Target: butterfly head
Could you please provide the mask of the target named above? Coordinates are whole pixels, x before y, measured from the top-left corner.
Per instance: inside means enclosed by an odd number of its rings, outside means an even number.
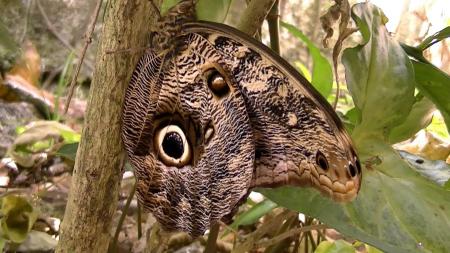
[[[334,117],[327,117],[319,127],[315,128],[318,138],[310,138],[309,143],[310,147],[310,154],[309,159],[304,160],[305,168],[311,168],[310,173],[310,183],[316,188],[326,195],[339,202],[353,200],[357,195],[360,188],[362,174],[360,162],[350,138],[340,122],[335,120]]]

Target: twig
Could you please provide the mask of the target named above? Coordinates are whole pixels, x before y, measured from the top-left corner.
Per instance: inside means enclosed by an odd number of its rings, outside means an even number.
[[[268,29],[269,27],[270,43],[271,49],[277,53],[278,54],[280,54],[279,32],[279,0],[277,0],[273,6],[272,7],[268,15],[267,14]]]
[[[28,0],[26,8],[25,21],[23,33],[20,40],[20,44],[23,44],[24,41],[27,33],[29,20],[30,12],[31,7],[33,0]]]
[[[58,33],[56,29],[53,25],[51,21],[49,19],[46,13],[40,3],[40,1],[36,1],[37,5],[38,8],[48,28],[57,39],[60,40],[63,45],[73,51],[75,51],[75,48],[64,38]]]
[[[59,34],[48,17],[45,11],[41,5],[39,0],[36,3],[40,13],[44,20],[46,24],[48,29],[64,46],[68,49],[73,52],[76,52],[75,48],[64,38]],[[92,63],[86,62],[86,66],[92,71],[94,70]],[[81,59],[81,55],[78,53],[76,53],[77,57]]]
[[[76,69],[75,73],[73,77],[70,85],[69,92],[66,102],[64,110],[64,114],[66,114],[67,113],[74,90],[76,83],[86,52],[89,45],[92,41],[92,37],[97,19],[98,18],[102,3],[102,0],[97,0],[97,2],[94,13],[91,17],[91,21],[85,34],[85,43],[83,48],[81,52],[81,56]]]
[[[142,236],[142,219],[141,217],[142,213],[141,215],[142,210],[138,200],[137,207],[137,226],[138,234],[138,238],[139,240]]]
[[[338,102],[340,94],[340,88],[338,70],[338,59],[340,52],[342,48],[343,41],[349,36],[359,29],[347,27],[350,21],[350,5],[348,1],[349,0],[345,0],[340,2],[336,1],[337,4],[339,4],[340,11],[339,34],[338,38],[333,48],[333,54],[332,52],[333,60],[333,66],[335,74],[336,86],[337,84],[336,91],[336,96],[333,104],[333,108],[336,109]]]
[[[254,36],[258,29],[262,24],[264,20],[274,4],[276,0],[252,0],[244,11],[237,26],[239,30],[240,30],[252,36]]]
[[[220,223],[214,223],[216,224],[211,225],[211,227],[207,242],[204,252],[205,253],[216,253],[217,251],[217,243],[216,243],[218,236],[220,228]]]
[[[290,230],[289,231],[284,233],[265,241],[257,243],[257,248],[264,248],[272,245],[279,242],[283,241],[283,240],[299,233],[304,232],[326,228],[326,225],[321,224],[317,225],[314,225],[302,227]]]
[[[122,211],[122,213],[118,222],[115,233],[113,238],[112,245],[112,250],[109,252],[117,252],[117,248],[118,238],[124,221],[126,216],[127,211],[135,194],[136,189],[137,185],[137,181],[135,181],[134,185],[128,196],[126,203]]]

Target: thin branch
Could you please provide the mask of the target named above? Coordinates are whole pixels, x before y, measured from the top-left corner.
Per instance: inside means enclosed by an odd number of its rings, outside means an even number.
[[[111,252],[117,252],[117,245],[120,232],[128,210],[132,200],[135,194],[137,185],[137,181],[135,181],[134,185],[128,196],[128,197],[119,220],[116,229],[113,239],[112,243],[112,247]]]
[[[64,114],[68,114],[67,113],[74,90],[76,83],[86,52],[89,45],[92,41],[92,35],[94,31],[95,25],[98,18],[102,3],[102,0],[97,0],[97,2],[94,13],[91,17],[91,21],[85,34],[85,43],[83,48],[81,52],[81,56],[76,69],[75,73],[73,77],[70,85],[69,92],[66,102],[64,110]]]
[[[320,224],[318,225],[313,225],[292,229],[284,233],[265,241],[260,242],[257,244],[257,248],[264,248],[272,245],[282,241],[286,239],[302,232],[304,232],[326,228],[326,225]]]
[[[280,55],[279,31],[279,0],[276,0],[275,4],[272,7],[268,15],[267,14],[267,19],[269,31],[270,39],[270,45],[273,51]]]
[[[249,4],[243,13],[237,26],[239,30],[240,30],[252,36],[254,36],[258,29],[262,24],[267,15],[276,1],[277,0],[252,0]]]
[[[220,223],[216,223],[212,225],[211,226],[211,227],[207,242],[204,252],[205,253],[216,253],[217,251],[217,240],[220,229]]]
[[[20,40],[20,44],[23,44],[24,41],[27,33],[29,21],[30,11],[33,0],[28,0],[27,2],[26,9],[25,20],[23,32]]]
[[[142,219],[141,214],[142,216],[142,210],[141,206],[138,200],[137,207],[137,225],[138,235],[138,239],[141,239],[142,235]]]

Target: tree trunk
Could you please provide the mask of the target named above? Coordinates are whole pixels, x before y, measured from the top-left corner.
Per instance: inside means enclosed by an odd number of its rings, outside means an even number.
[[[143,50],[138,50],[146,46],[150,29],[157,17],[148,0],[108,0],[106,6],[104,24],[96,58],[96,64],[89,97],[83,132],[77,155],[73,174],[72,185],[61,229],[60,241],[56,252],[106,252],[110,241],[110,226],[117,207],[118,196],[124,160],[125,156],[120,135],[121,125],[121,114],[124,92],[136,63]]]

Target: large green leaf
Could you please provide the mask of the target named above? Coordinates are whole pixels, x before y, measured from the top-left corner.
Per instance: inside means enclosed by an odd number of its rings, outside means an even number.
[[[354,135],[360,138],[367,138],[363,136],[378,135],[387,138],[390,130],[405,121],[414,101],[414,73],[410,60],[399,44],[390,37],[384,25],[387,19],[379,8],[368,3],[354,5],[352,9],[352,17],[360,30],[363,40],[361,45],[343,50],[342,61],[346,68],[346,77],[348,88],[358,109],[361,113],[361,121],[359,126],[354,129]]]
[[[258,203],[252,207],[248,210],[241,214],[236,217],[235,221],[229,226],[235,229],[239,227],[237,226],[243,225],[247,225],[254,224],[259,219],[266,214],[278,206],[275,203],[268,199],[266,199],[261,202]]]
[[[381,10],[368,3],[354,5],[352,15],[363,36],[363,44],[354,48],[345,50],[343,57],[349,89],[357,107],[346,115],[355,126],[351,134],[363,164],[363,178],[361,189],[356,200],[347,204],[340,204],[320,195],[317,191],[307,188],[286,187],[275,189],[259,189],[259,191],[279,205],[313,216],[344,234],[372,245],[386,252],[450,252],[450,241],[447,236],[450,229],[450,195],[444,188],[420,175],[393,150],[388,142],[388,138],[401,139],[410,134],[423,123],[414,122],[414,115],[424,115],[429,103],[422,107],[417,99],[416,108],[411,110],[414,100],[414,74],[411,63],[399,45],[390,38],[384,27],[386,20]]]
[[[290,24],[284,22],[280,22],[281,26],[285,28],[294,36],[304,42],[307,46],[312,58],[313,62],[312,78],[311,82],[316,89],[320,92],[320,94],[326,98],[330,95],[332,89],[333,79],[333,75],[332,68],[330,64],[326,58],[321,53],[318,47],[315,46],[313,42],[308,39],[301,31],[294,26]]]
[[[286,187],[274,189],[257,189],[267,197],[280,205],[306,214],[317,218],[329,226],[334,228],[346,235],[373,245],[386,252],[450,252],[450,240],[448,240],[448,231],[450,231],[450,194],[442,187],[426,179],[410,168],[390,146],[379,140],[368,139],[358,148],[363,162],[376,155],[381,160],[381,164],[363,168],[363,176],[362,187],[356,200],[347,204],[339,204],[321,195],[317,191],[307,188]]]
[[[450,134],[450,76],[445,73],[434,66],[430,64],[414,61],[413,62],[414,69],[416,81],[418,89],[434,103],[440,111],[444,118],[447,128]]]
[[[198,0],[196,4],[196,11],[197,19],[222,23],[225,19],[231,4],[231,0]],[[167,11],[169,9],[173,6],[179,2],[179,0],[164,0],[161,7],[161,13],[164,15]]]
[[[434,104],[430,100],[419,93],[416,97],[416,101],[414,103],[412,108],[405,121],[401,124],[397,126],[392,129],[389,135],[389,143],[397,143],[406,140],[410,138],[420,130],[428,126],[431,122],[435,108]]]

